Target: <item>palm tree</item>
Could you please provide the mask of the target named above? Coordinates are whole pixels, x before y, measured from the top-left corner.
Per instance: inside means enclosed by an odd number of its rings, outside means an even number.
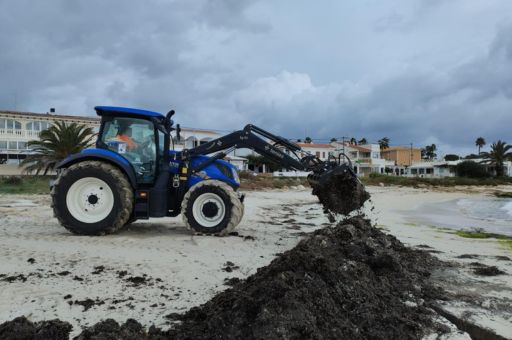
[[[482,152],[481,155],[484,159],[483,163],[493,164],[496,170],[496,176],[500,177],[504,176],[504,162],[508,159],[512,159],[512,151],[508,151],[512,149],[512,145],[508,145],[503,141],[499,140],[492,144],[490,152]]]
[[[485,140],[483,137],[479,137],[475,140],[475,144],[478,148],[478,153],[480,156],[481,151],[480,151],[483,146],[486,145],[486,141]]]
[[[357,145],[357,141],[353,136],[350,140],[350,144],[353,145]]]
[[[381,138],[378,142],[379,145],[381,150],[385,150],[385,149],[389,148],[390,139],[387,137]]]
[[[427,146],[421,150],[422,158],[431,160],[435,158],[436,158],[437,154],[436,153],[437,148],[435,144],[427,145]]]
[[[333,138],[330,139],[331,144],[333,142],[337,142],[337,139],[333,137]]]
[[[312,143],[312,139],[310,137],[306,137],[304,140],[304,142],[309,144]]]
[[[359,140],[357,144],[361,144],[359,145],[363,144],[361,145],[367,144],[367,142],[366,138],[363,137],[361,140]]]
[[[27,156],[19,165],[24,168],[24,171],[30,173],[35,171],[36,174],[44,170],[45,175],[51,170],[53,170],[56,164],[71,154],[77,153],[90,146],[95,135],[93,130],[85,125],[75,123],[67,124],[62,121],[56,121],[51,127],[40,132],[39,140],[32,140],[27,143],[34,153]]]

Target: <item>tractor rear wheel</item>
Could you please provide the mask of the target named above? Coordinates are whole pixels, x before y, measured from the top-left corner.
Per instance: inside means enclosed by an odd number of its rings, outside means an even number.
[[[211,234],[219,234],[223,235],[228,234],[239,224],[243,216],[244,209],[243,204],[238,197],[233,188],[223,182],[215,180],[205,180],[195,185],[186,193],[182,202],[182,215],[184,222],[188,228],[200,233]]]
[[[100,161],[85,161],[73,165],[63,171],[58,177],[52,189],[52,205],[55,216],[64,227],[75,234],[88,235],[101,235],[115,232],[124,226],[129,220],[132,213],[134,198],[132,187],[126,177],[116,166]]]

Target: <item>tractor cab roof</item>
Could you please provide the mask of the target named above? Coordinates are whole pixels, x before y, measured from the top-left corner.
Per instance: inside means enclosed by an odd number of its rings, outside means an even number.
[[[165,118],[162,114],[157,112],[139,109],[122,107],[106,106],[96,106],[95,109],[99,116],[107,115],[124,116],[122,115],[139,116],[142,118],[148,118],[152,117],[161,118]]]

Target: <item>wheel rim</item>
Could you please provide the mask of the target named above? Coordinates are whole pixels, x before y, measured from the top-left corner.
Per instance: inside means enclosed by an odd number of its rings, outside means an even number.
[[[69,211],[72,216],[79,221],[85,223],[95,223],[101,221],[107,217],[113,209],[114,203],[114,196],[110,187],[107,183],[100,179],[92,177],[86,177],[74,182],[69,189],[66,196],[66,204]]]
[[[212,193],[204,193],[197,197],[193,204],[192,211],[195,219],[198,223],[204,227],[210,228],[215,227],[224,219],[226,212],[226,208],[224,202],[221,197],[216,194]]]

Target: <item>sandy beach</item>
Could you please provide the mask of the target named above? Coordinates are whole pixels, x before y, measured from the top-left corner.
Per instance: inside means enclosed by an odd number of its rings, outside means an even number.
[[[184,227],[180,217],[136,222],[117,234],[100,237],[74,236],[58,225],[49,206],[49,198],[44,196],[0,196],[0,323],[24,315],[34,321],[58,318],[74,325],[73,335],[78,334],[82,328],[109,317],[123,323],[127,318],[135,318],[146,326],[154,325],[165,328],[170,322],[164,317],[171,313],[181,313],[208,300],[217,293],[227,288],[226,280],[246,277],[267,264],[278,254],[295,246],[305,234],[330,224],[313,195],[307,190],[248,191],[244,218],[234,234],[228,237],[194,236]],[[391,187],[371,187],[372,201],[366,208],[366,213],[378,227],[394,235],[407,245],[426,249],[443,260],[451,263],[450,270],[435,274],[445,289],[459,297],[456,302],[448,302],[444,307],[452,313],[506,337],[512,335],[512,250],[509,243],[492,238],[474,239],[457,236],[454,231],[480,228],[490,232],[512,235],[512,222],[507,222],[506,209],[496,218],[476,214],[470,207],[494,200],[491,194],[497,188],[454,188],[442,191]],[[476,275],[475,268],[494,265],[505,274],[493,276]],[[452,338],[468,336],[454,331]],[[507,205],[504,200],[495,204]]]

